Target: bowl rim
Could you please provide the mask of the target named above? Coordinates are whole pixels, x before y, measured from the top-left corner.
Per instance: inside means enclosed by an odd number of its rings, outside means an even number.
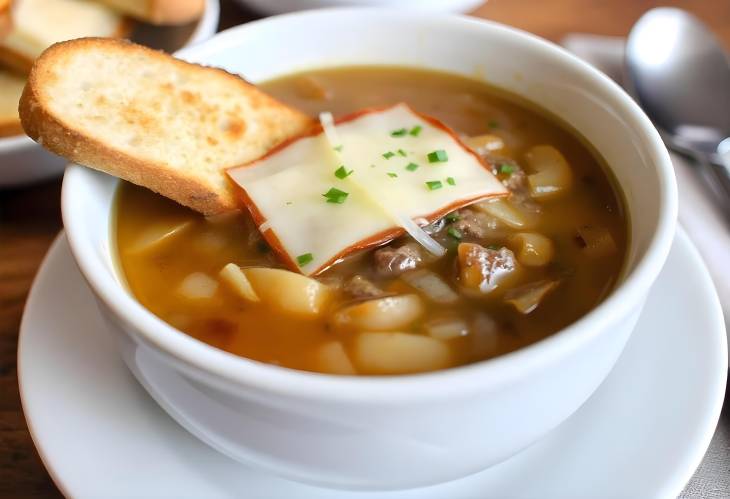
[[[193,31],[188,39],[180,50],[183,50],[190,46],[196,45],[212,37],[215,33],[218,25],[220,14],[220,7],[219,0],[205,0],[205,5],[203,15],[199,18]],[[23,133],[13,135],[0,137],[0,156],[5,153],[30,149],[39,145]]]
[[[647,163],[654,166],[659,185],[659,215],[645,252],[625,278],[599,305],[567,327],[537,342],[507,354],[476,363],[427,373],[387,376],[338,376],[284,368],[245,358],[214,348],[181,332],[159,319],[135,300],[109,272],[91,244],[78,236],[83,230],[81,217],[74,217],[73,202],[79,185],[93,178],[90,170],[77,165],[67,167],[62,190],[62,213],[72,251],[82,273],[95,293],[112,312],[134,327],[134,335],[166,354],[167,358],[189,367],[210,381],[224,387],[254,388],[272,394],[310,400],[345,401],[367,403],[402,404],[417,400],[422,401],[482,391],[512,383],[547,365],[558,362],[597,336],[610,333],[611,326],[627,318],[643,301],[665,262],[674,237],[677,215],[677,187],[669,155],[658,133],[641,109],[619,86],[603,73],[559,47],[532,34],[494,22],[460,16],[396,11],[368,7],[327,9],[299,12],[271,17],[229,29],[199,45],[182,50],[175,55],[185,58],[194,55],[199,59],[235,44],[238,34],[257,26],[274,26],[293,17],[309,18],[354,17],[358,19],[364,14],[410,23],[438,23],[462,30],[491,30],[503,36],[517,37],[533,51],[541,52],[544,57],[556,59],[589,77],[591,86],[598,86],[615,97],[620,113],[648,139],[641,147],[646,153]],[[434,390],[438,386],[448,386],[448,391]]]

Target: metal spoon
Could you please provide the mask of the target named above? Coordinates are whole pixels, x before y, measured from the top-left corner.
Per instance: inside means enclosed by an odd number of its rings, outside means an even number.
[[[724,201],[730,202],[730,64],[723,48],[707,27],[694,16],[683,10],[675,8],[655,8],[643,15],[631,30],[626,47],[625,66],[628,88],[658,129],[669,147],[691,155],[699,162],[711,167],[718,185],[726,195]]]

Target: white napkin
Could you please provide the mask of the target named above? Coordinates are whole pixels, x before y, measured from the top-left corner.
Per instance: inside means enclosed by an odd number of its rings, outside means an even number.
[[[730,322],[730,225],[721,211],[720,205],[713,199],[714,195],[706,179],[706,171],[683,158],[670,152],[675,168],[679,194],[679,221],[696,246],[703,258],[715,284],[725,315],[726,323]],[[586,34],[570,34],[560,42],[565,48],[598,68],[620,84],[623,84],[623,62],[625,38],[609,37]]]

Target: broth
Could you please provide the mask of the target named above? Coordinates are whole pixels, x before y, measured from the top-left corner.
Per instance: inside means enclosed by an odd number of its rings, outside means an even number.
[[[596,154],[555,118],[481,82],[449,74],[402,68],[354,67],[297,74],[265,83],[260,87],[278,99],[313,115],[325,110],[341,115],[367,107],[406,102],[419,111],[436,117],[464,136],[490,136],[477,141],[503,183],[519,176],[535,146],[548,144],[562,153],[572,172],[572,188],[555,199],[523,199],[516,208],[530,223],[515,229],[498,217],[469,209],[451,217],[434,236],[449,249],[448,256],[419,265],[457,292],[458,299],[447,303],[436,303],[407,277],[419,271],[395,275],[380,271],[374,249],[350,258],[316,277],[336,290],[328,310],[336,310],[363,298],[349,280],[356,274],[387,295],[416,295],[426,312],[398,331],[422,338],[436,338],[448,353],[446,357],[424,345],[392,337],[407,352],[425,349],[439,359],[433,363],[386,360],[386,367],[365,360],[360,350],[366,348],[362,330],[338,326],[329,312],[310,319],[288,314],[258,303],[248,303],[217,278],[222,267],[231,262],[242,267],[262,266],[284,268],[257,232],[247,213],[207,218],[147,190],[122,182],[117,195],[115,220],[118,260],[133,296],[154,314],[182,331],[213,346],[247,358],[302,370],[347,373],[353,367],[357,374],[396,374],[462,365],[507,353],[535,342],[572,323],[595,307],[611,290],[621,270],[627,243],[627,222],[618,193]],[[459,244],[472,242],[495,252],[504,246],[515,252],[521,265],[521,276],[508,288],[486,296],[466,290]],[[531,260],[531,251],[519,252],[526,240],[515,234],[538,234],[551,241],[552,255],[547,263]],[[509,297],[533,297],[540,294],[536,308],[526,313]],[[404,237],[388,246],[394,250],[410,239]],[[342,348],[351,367],[341,367]],[[186,288],[204,290],[197,295],[184,292]],[[468,224],[476,219],[476,231]]]

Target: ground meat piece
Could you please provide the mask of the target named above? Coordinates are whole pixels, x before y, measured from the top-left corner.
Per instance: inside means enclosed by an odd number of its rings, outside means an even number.
[[[512,194],[510,199],[514,204],[519,205],[528,210],[539,213],[541,210],[541,206],[531,198],[527,174],[521,166],[515,161],[509,158],[504,157],[490,156],[483,156],[490,164],[494,165],[494,171],[505,187],[510,190]],[[503,165],[507,165],[508,173],[502,173]]]
[[[356,275],[346,281],[343,287],[343,291],[344,291],[354,298],[373,298],[384,295],[384,293],[380,288],[367,279],[359,275]]]
[[[495,219],[483,213],[468,209],[462,209],[455,213],[459,217],[451,226],[458,231],[464,236],[482,239],[490,235],[497,227]]]
[[[415,269],[424,261],[419,246],[415,243],[408,243],[396,248],[391,246],[387,246],[377,250],[374,253],[375,264],[377,273],[383,276],[396,276],[401,274],[406,271]]]
[[[459,282],[464,288],[484,294],[488,294],[507,282],[514,275],[517,268],[517,263],[513,252],[505,247],[497,249],[484,248],[480,245],[471,243],[461,243],[458,248]]]

